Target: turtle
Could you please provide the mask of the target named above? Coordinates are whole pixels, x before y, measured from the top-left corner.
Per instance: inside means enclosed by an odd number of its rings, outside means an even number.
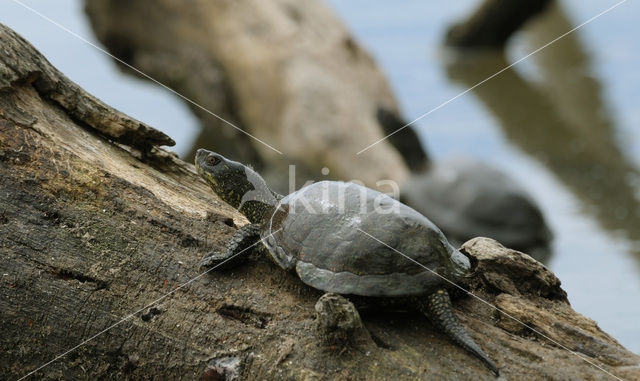
[[[487,237],[495,239],[507,247],[528,253],[543,263],[550,255],[550,243],[553,235],[539,207],[526,190],[511,177],[489,164],[465,156],[453,156],[433,163],[427,171],[412,174],[403,185],[400,200],[414,208],[439,226],[451,243],[458,244],[475,237]]]
[[[256,248],[267,253],[282,270],[295,272],[303,283],[321,291],[349,296],[405,300],[420,311],[457,344],[475,356],[498,377],[499,368],[467,333],[455,314],[447,288],[464,278],[470,271],[470,260],[450,244],[438,227],[420,213],[385,194],[352,182],[324,181],[312,183],[286,196],[271,191],[262,177],[250,167],[228,159],[217,153],[200,148],[195,155],[196,170],[222,200],[245,215],[249,223],[239,228],[228,243],[224,253],[214,251],[205,255],[201,262],[201,267],[218,270],[242,257],[239,253]]]

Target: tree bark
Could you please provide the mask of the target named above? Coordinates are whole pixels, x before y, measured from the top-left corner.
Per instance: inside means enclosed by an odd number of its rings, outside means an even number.
[[[436,331],[420,314],[361,309],[362,319],[371,337],[356,344],[330,343],[316,333],[314,305],[321,293],[304,285],[293,274],[285,273],[267,259],[250,257],[246,264],[231,271],[198,277],[197,262],[207,250],[220,250],[245,219],[210,193],[191,166],[155,145],[157,133],[148,126],[130,142],[144,142],[145,154],[117,140],[124,135],[111,134],[114,120],[122,127],[139,123],[102,103],[99,114],[73,111],[97,101],[56,71],[30,44],[0,24],[2,88],[0,92],[0,316],[0,379],[17,379],[54,360],[31,376],[35,379],[199,379],[410,379],[457,378],[494,379],[479,362]],[[638,358],[570,307],[555,275],[530,257],[505,249],[493,241],[478,239],[465,244],[464,249],[478,266],[467,286],[475,293],[619,377],[638,378]],[[474,298],[460,297],[455,303],[457,312],[470,334],[500,366],[507,378],[608,379],[608,375],[501,315]],[[55,78],[59,87],[74,88],[72,94],[59,90],[54,98],[37,83]]]

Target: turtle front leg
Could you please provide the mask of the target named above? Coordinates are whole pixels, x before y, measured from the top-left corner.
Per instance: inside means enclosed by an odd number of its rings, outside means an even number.
[[[236,232],[228,243],[224,253],[217,251],[211,251],[204,256],[200,263],[200,268],[209,269],[213,267],[217,270],[227,270],[241,264],[246,257],[244,250],[249,251],[251,246],[260,240],[260,232],[261,228],[260,224],[249,224],[242,227]]]
[[[448,292],[443,288],[428,296],[427,301],[422,300],[418,300],[419,309],[441,330],[463,348],[471,353],[478,358],[497,376],[499,376],[499,370],[497,366],[473,340],[460,323],[454,311]]]

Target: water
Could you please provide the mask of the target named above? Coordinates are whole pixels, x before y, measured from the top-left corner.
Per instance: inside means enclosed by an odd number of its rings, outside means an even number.
[[[585,26],[559,43],[544,50],[472,92],[466,94],[417,122],[414,126],[433,159],[463,154],[487,161],[513,176],[527,188],[543,210],[555,235],[550,268],[560,277],[574,309],[593,319],[629,349],[640,353],[640,304],[636,300],[640,290],[640,184],[637,174],[640,158],[640,122],[640,94],[637,90],[640,80],[640,55],[636,49],[639,33],[633,28],[640,6],[637,2],[629,2]],[[478,58],[471,68],[449,65],[440,43],[447,25],[468,13],[477,2],[470,0],[447,2],[404,1],[400,8],[395,1],[329,0],[331,5],[386,72],[407,120],[412,120],[460,93],[475,83],[602,11],[616,2],[568,0],[562,3],[564,11],[558,11],[549,20],[532,25],[510,42],[505,61],[495,57]],[[175,151],[183,155],[189,151],[198,132],[198,123],[185,105],[170,93],[152,84],[121,74],[109,57],[11,1],[4,1],[0,20],[28,39],[58,68],[81,86],[107,103],[167,133],[177,141]],[[82,9],[82,2],[77,0],[24,1],[29,5],[97,45]]]

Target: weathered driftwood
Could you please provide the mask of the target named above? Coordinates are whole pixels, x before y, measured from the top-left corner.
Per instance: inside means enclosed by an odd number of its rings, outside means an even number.
[[[23,376],[60,354],[99,333],[105,332],[37,372],[33,379],[94,379],[115,378],[214,379],[238,377],[244,379],[493,379],[492,375],[476,360],[431,327],[419,313],[361,310],[361,316],[371,338],[355,344],[331,343],[316,331],[314,306],[321,293],[302,284],[294,275],[284,273],[268,260],[257,258],[230,272],[200,277],[148,308],[142,308],[197,276],[197,264],[204,251],[221,248],[244,219],[211,194],[189,165],[156,148],[137,158],[128,147],[97,134],[84,115],[74,113],[70,102],[91,102],[92,98],[76,86],[71,98],[54,100],[36,84],[52,67],[27,43],[5,27],[1,27],[0,72],[11,75],[0,93],[0,320],[0,379],[13,379]],[[484,238],[463,245],[479,271],[469,279],[470,290],[594,363],[624,378],[637,378],[640,358],[626,350],[594,324],[571,309],[556,277],[538,262]],[[502,368],[502,374],[511,379],[611,379],[608,375],[551,342],[536,335],[476,299],[462,296],[455,303],[457,312],[470,333]],[[123,124],[138,123],[104,105],[102,116],[91,120],[120,120]],[[7,57],[7,52],[32,59],[17,61]],[[120,320],[141,309],[119,325]]]
[[[117,111],[110,108],[99,100],[87,93],[52,66],[36,51],[25,41],[18,38],[13,31],[3,28],[0,38],[0,45],[3,49],[2,54],[3,64],[0,68],[0,91],[8,91],[14,83],[18,81],[28,83],[37,90],[41,97],[53,102],[65,110],[68,115],[75,119],[80,120],[100,132],[109,136],[114,140],[147,151],[154,145],[175,145],[174,141],[163,133]],[[34,122],[28,116],[22,115],[18,117],[24,123]],[[4,105],[4,109],[10,112],[16,112],[16,108],[9,105]]]
[[[230,1],[226,0],[177,2],[170,0],[155,1],[151,7],[147,1],[86,0],[86,9],[97,37],[112,53],[249,132],[284,153],[288,161],[308,168],[311,178],[318,178],[322,167],[328,167],[335,178],[358,179],[373,187],[378,179],[391,179],[400,184],[407,174],[407,163],[414,168],[422,167],[427,157],[414,132],[409,127],[360,155],[355,153],[404,125],[394,98],[386,80],[376,64],[351,36],[342,23],[322,0]],[[282,157],[267,147],[195,107],[205,126],[200,140],[216,151],[246,162],[256,163],[256,157],[275,166]],[[238,152],[237,147],[253,147],[254,153]],[[404,157],[389,143],[395,144]],[[228,144],[231,140],[245,144]]]

